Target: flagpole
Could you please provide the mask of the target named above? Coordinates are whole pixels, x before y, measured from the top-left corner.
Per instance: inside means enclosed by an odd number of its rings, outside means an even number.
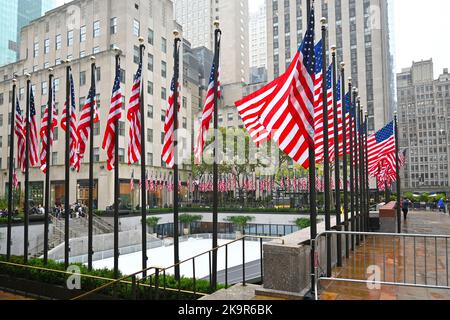
[[[114,124],[115,129],[114,156],[114,238],[114,277],[117,278],[119,277],[119,258],[120,254],[119,249],[119,205],[120,197],[119,168],[120,164],[119,157],[119,119],[117,119]],[[118,70],[120,63],[120,59],[122,52],[118,47],[114,47],[115,57],[115,70]]]
[[[359,125],[359,150],[360,150],[358,154],[359,158],[359,165],[360,187],[360,230],[366,232],[365,225],[366,227],[366,211],[365,198],[366,194],[365,191],[365,176],[363,168],[364,168],[363,147],[363,117],[362,106],[359,101],[359,120],[360,118]],[[360,239],[364,239],[363,235]]]
[[[218,76],[220,65],[220,43],[221,33],[220,24],[218,20],[214,21],[215,35],[214,70],[214,142],[214,152],[213,175],[213,238],[212,245],[213,249],[218,248],[218,177],[219,171],[218,167],[219,151],[219,145],[218,141],[219,137],[218,130],[218,111],[219,105]],[[217,287],[217,259],[218,253],[215,249],[212,254],[212,267],[211,290],[215,291]]]
[[[348,191],[347,185],[348,183],[348,174],[347,142],[347,138],[346,107],[346,86],[344,82],[345,76],[345,63],[341,62],[341,85],[342,93],[341,91],[342,109],[343,147],[343,181],[344,203],[344,229],[347,233],[349,231],[349,219],[348,212],[349,214]],[[349,237],[346,233],[345,238],[345,246],[346,258],[349,258]]]
[[[349,90],[350,98],[349,96],[350,104],[349,124],[350,138],[350,155],[349,159],[350,163],[350,191],[351,223],[351,230],[352,232],[356,231],[355,220],[355,192],[354,194],[355,189],[354,182],[355,182],[354,177],[354,152],[355,152],[354,133],[353,129],[354,123],[354,112],[356,92],[356,88],[352,88],[352,81],[349,77]],[[355,249],[355,236],[351,234],[351,250],[354,251]]]
[[[368,232],[370,228],[370,184],[368,166],[368,114],[366,110],[365,115],[365,123],[366,123],[364,135],[365,135],[364,145],[365,155],[364,160],[365,158],[365,165],[364,170],[365,168],[366,184],[366,194],[367,192],[366,199],[367,224],[366,229]]]
[[[53,116],[53,69],[49,67],[49,90],[47,112],[47,125],[46,138],[47,142],[46,149],[46,162],[45,185],[45,210],[44,233],[44,264],[47,265],[48,261],[49,237],[49,224],[50,202],[50,163],[51,159],[50,155],[51,149],[51,133],[53,120],[52,116]]]
[[[11,115],[10,137],[9,170],[9,180],[8,184],[10,189],[8,193],[8,211],[7,234],[7,261],[10,261],[11,253],[11,232],[13,209],[14,204],[13,203],[13,191],[12,184],[13,186],[14,163],[14,139],[15,132],[16,97],[16,93],[17,81],[15,73],[13,76],[12,100]]]
[[[71,119],[70,82],[70,71],[71,73],[70,61],[69,59],[65,60],[66,68],[66,133],[65,140],[66,144],[65,149],[65,209],[65,235],[64,256],[65,268],[67,269],[69,265],[69,253],[70,249],[69,244],[70,239],[69,234],[69,225],[70,221],[69,219],[70,205],[69,200],[70,202],[70,135],[71,125],[70,127]]]
[[[88,269],[92,271],[93,243],[93,200],[94,178],[94,168],[93,170],[94,159],[94,109],[96,101],[96,97],[95,94],[92,98],[90,112],[90,146],[89,179],[88,212],[89,212],[88,221]],[[91,90],[90,94],[95,92],[96,85],[95,81],[96,63],[95,64],[96,58],[93,56],[91,56]]]
[[[401,184],[400,175],[399,154],[399,144],[398,123],[398,118],[397,111],[395,111],[394,116],[395,139],[396,164],[396,174],[397,182],[396,180],[397,200],[396,208],[397,214],[397,221],[398,233],[400,234],[402,231],[401,210],[401,199],[400,201],[401,193],[401,187],[400,182]]]
[[[29,233],[29,168],[30,162],[29,157],[30,145],[30,121],[31,85],[31,75],[28,73],[25,74],[27,80],[26,83],[27,87],[26,88],[27,95],[26,100],[26,104],[25,141],[25,187],[24,218],[24,263],[26,264],[28,261],[28,255]]]
[[[322,47],[322,68],[324,76],[324,80],[322,84],[323,110],[323,130],[324,170],[324,191],[325,213],[325,227],[326,231],[331,231],[330,202],[330,192],[329,188],[330,182],[330,173],[329,152],[328,109],[328,102],[327,83],[326,79],[327,69],[326,42],[327,22],[325,17],[320,20],[322,25],[321,29],[323,46]],[[328,277],[331,277],[332,268],[331,253],[331,237],[327,234],[327,267],[326,271]]]
[[[179,188],[178,184],[179,178],[178,155],[178,137],[177,133],[178,127],[178,100],[179,94],[178,90],[179,72],[179,52],[181,39],[180,38],[180,34],[178,30],[173,31],[174,39],[174,87],[173,96],[174,100],[173,105],[174,133],[174,169],[174,190],[173,194],[174,218],[174,254],[175,274],[176,281],[180,281],[179,255]]]
[[[354,136],[355,149],[354,156],[354,166],[355,188],[355,214],[356,218],[355,223],[357,232],[361,232],[360,225],[360,207],[359,176],[359,140],[360,140],[358,136],[359,132],[359,115],[360,101],[360,97],[356,95],[359,91],[357,90],[355,96],[355,116],[354,123],[355,121]],[[356,236],[356,246],[358,246],[360,242],[360,236]]]
[[[311,223],[310,232],[310,271],[311,279],[310,283],[311,287],[310,291],[307,296],[311,299],[314,299],[315,293],[315,269],[316,263],[315,249],[316,245],[315,240],[317,236],[317,208],[316,204],[317,200],[316,189],[316,166],[315,149],[313,140],[310,142],[309,149],[309,194],[310,216],[310,225]],[[307,2],[307,13],[308,11],[307,20],[308,26],[310,25],[311,11],[311,1],[309,0]],[[272,196],[273,199],[273,190],[271,190]]]
[[[334,126],[334,148],[335,170],[335,198],[336,220],[337,231],[341,231],[341,204],[340,181],[340,170],[339,147],[338,108],[337,103],[337,84],[336,77],[337,79],[336,62],[336,45],[331,48],[332,52],[333,76],[333,104]],[[342,242],[341,235],[337,233],[337,266],[340,267],[342,266]]]

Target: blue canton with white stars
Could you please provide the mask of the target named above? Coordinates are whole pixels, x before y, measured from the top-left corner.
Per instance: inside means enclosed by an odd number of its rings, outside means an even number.
[[[393,121],[387,125],[382,129],[375,134],[376,141],[377,143],[381,143],[385,141],[394,136],[394,123]]]
[[[333,64],[331,64],[328,68],[326,77],[327,85],[327,90],[331,90],[332,89],[332,85],[333,79],[332,81],[333,76],[332,72]]]
[[[118,91],[120,88],[121,73],[120,70],[120,64],[117,64],[116,71],[115,79],[113,89],[113,93]]]
[[[35,104],[33,91],[31,88],[30,97],[30,118],[33,118],[36,114]]]
[[[321,39],[316,45],[315,48],[315,73],[318,74],[322,73],[322,60],[323,62],[322,55],[323,43]]]
[[[312,8],[311,11],[308,28],[306,32],[305,37],[299,49],[302,53],[303,57],[303,64],[312,78],[315,72],[315,62],[314,33],[315,21],[314,8]]]

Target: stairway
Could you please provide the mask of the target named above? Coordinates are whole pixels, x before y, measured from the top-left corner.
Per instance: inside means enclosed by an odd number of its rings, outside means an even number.
[[[50,216],[52,223],[53,233],[49,240],[49,251],[61,244],[65,241],[65,219],[57,219],[55,216],[51,215]],[[72,239],[86,237],[88,236],[88,227],[89,223],[88,218],[84,217],[78,218],[71,218],[69,222],[69,238]],[[93,235],[99,235],[104,234],[113,233],[114,227],[110,224],[94,214],[93,219]],[[37,252],[31,256],[31,258],[35,258],[40,257],[44,254],[44,244],[42,241],[35,250],[30,250],[30,252]]]

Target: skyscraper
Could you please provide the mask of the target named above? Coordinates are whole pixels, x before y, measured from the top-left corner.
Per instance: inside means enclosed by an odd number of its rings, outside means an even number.
[[[218,19],[221,23],[220,27],[223,33],[221,41],[221,83],[225,84],[236,83],[248,83],[249,50],[248,0],[175,0],[175,13],[176,19],[183,27],[184,36],[191,44],[193,48],[203,46],[213,51],[214,47],[214,31],[213,22]]]
[[[380,129],[391,119],[394,97],[391,89],[394,78],[390,51],[388,9],[388,0],[315,0],[316,22],[316,42],[321,36],[321,26],[318,21],[323,17],[327,18],[328,36],[325,46],[329,50],[332,45],[337,45],[337,63],[344,62],[346,66],[346,78],[352,77],[354,86],[358,87],[364,109],[368,111],[370,132]],[[303,38],[306,27],[307,0],[274,0],[267,2],[268,81],[277,77],[285,71]]]
[[[0,30],[3,30],[0,34],[0,65],[8,64],[16,61],[19,57],[20,37],[21,29],[31,21],[42,16],[45,12],[54,8],[56,4],[56,0],[1,0],[0,2],[2,10],[0,12]]]

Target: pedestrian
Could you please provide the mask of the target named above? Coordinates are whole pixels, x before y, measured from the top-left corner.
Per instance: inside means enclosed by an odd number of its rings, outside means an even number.
[[[409,201],[407,199],[403,199],[402,203],[401,204],[402,209],[404,217],[404,221],[405,219],[406,221],[407,217],[409,210]]]

